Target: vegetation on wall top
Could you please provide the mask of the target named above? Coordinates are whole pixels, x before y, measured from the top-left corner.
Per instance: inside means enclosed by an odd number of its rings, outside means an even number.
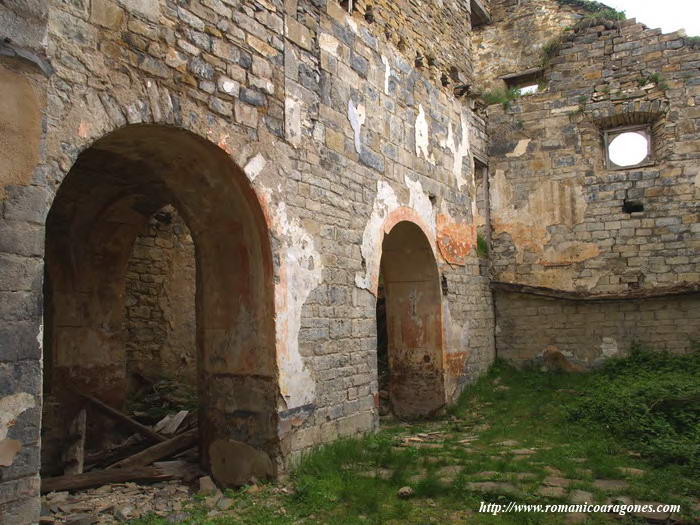
[[[589,12],[592,16],[609,20],[624,20],[626,17],[624,11],[619,11],[600,2],[589,0],[556,0],[561,4],[584,9]]]
[[[567,27],[563,33],[553,38],[544,45],[542,51],[542,55],[541,66],[546,68],[554,57],[558,55],[565,43],[573,40],[578,32],[599,25],[604,26],[608,29],[618,28],[619,21],[627,19],[625,13],[614,9],[602,3],[589,0],[556,0],[561,4],[581,8],[587,11],[587,14],[583,16],[572,26]]]

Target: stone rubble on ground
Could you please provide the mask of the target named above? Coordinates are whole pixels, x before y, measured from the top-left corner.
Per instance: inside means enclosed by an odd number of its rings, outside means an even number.
[[[81,491],[71,494],[67,492],[53,492],[42,496],[42,525],[74,523],[78,521],[92,525],[104,525],[123,522],[151,513],[161,517],[166,517],[179,513],[191,500],[192,493],[189,487],[177,481],[168,481],[149,485],[141,485],[129,482],[106,485],[93,489]]]

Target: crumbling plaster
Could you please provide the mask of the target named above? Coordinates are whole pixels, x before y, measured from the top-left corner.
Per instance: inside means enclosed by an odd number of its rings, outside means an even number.
[[[377,182],[377,191],[374,201],[371,216],[365,227],[362,240],[361,252],[365,265],[364,271],[355,273],[355,283],[359,288],[366,289],[376,295],[379,278],[383,239],[398,222],[407,220],[417,225],[424,233],[437,260],[438,253],[435,242],[436,234],[436,221],[434,209],[428,195],[424,192],[420,181],[412,181],[406,175],[405,182],[409,190],[409,201],[405,206],[401,204],[392,186],[381,180]]]
[[[35,396],[29,393],[23,392],[0,398],[0,466],[11,466],[16,455],[21,449],[22,443],[18,440],[7,437],[10,429],[15,423],[18,417],[27,410],[36,406],[36,401]]]
[[[537,262],[545,268],[544,272],[530,277],[520,277],[504,272],[501,279],[512,282],[524,278],[524,284],[529,284],[569,290],[581,287],[591,289],[597,282],[596,275],[589,279],[579,279],[574,270],[569,271],[569,265],[595,257],[600,253],[600,248],[594,243],[570,241],[564,245],[558,244],[554,246],[549,245],[551,238],[549,226],[563,226],[570,231],[574,226],[583,222],[587,206],[582,186],[574,181],[547,181],[529,194],[523,206],[515,200],[513,187],[507,180],[503,170],[496,170],[490,185],[491,221],[494,236],[508,234],[516,249],[515,258],[516,264],[523,264],[528,253],[534,256]]]

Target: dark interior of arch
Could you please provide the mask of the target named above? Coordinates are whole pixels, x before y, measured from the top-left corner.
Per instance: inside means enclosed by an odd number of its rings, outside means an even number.
[[[403,418],[415,418],[428,417],[438,412],[445,405],[445,395],[442,374],[443,369],[441,295],[437,265],[430,244],[420,228],[411,222],[399,222],[384,239],[382,248],[381,269],[381,280],[383,284],[388,363],[388,396],[391,409],[396,416]]]
[[[161,126],[138,125],[122,128],[97,141],[81,154],[59,188],[46,223],[45,331],[45,390],[60,401],[61,418],[69,422],[83,404],[71,393],[74,388],[96,397],[117,409],[124,405],[127,380],[124,319],[125,274],[135,240],[153,214],[167,205],[173,206],[186,222],[194,241],[196,265],[196,373],[200,399],[199,415],[200,455],[204,467],[226,485],[243,484],[251,465],[227,459],[228,451],[242,449],[257,460],[257,478],[273,474],[277,450],[275,406],[277,400],[271,254],[263,212],[243,173],[221,149],[189,132]]]

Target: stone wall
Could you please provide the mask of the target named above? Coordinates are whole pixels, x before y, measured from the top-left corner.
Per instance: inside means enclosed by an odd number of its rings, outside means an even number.
[[[389,0],[358,0],[353,3],[360,16],[371,21],[370,28],[374,34],[384,34],[385,38],[398,49],[419,68],[435,83],[442,82],[443,74],[450,84],[460,80],[465,81],[472,77],[472,54],[467,52],[471,34],[471,8],[469,0],[442,0],[427,2],[408,0],[393,1]]]
[[[39,487],[41,396],[41,303],[43,240],[42,222],[47,196],[46,190],[32,185],[42,176],[36,169],[41,156],[43,119],[41,113],[46,103],[47,73],[44,49],[48,13],[43,1],[4,1],[0,7],[0,93],[0,239],[0,520],[9,523],[28,523],[38,521],[40,510],[38,495]]]
[[[692,341],[700,342],[700,309],[697,295],[684,295],[639,299],[603,300],[570,300],[501,291],[496,291],[495,298],[498,319],[497,344],[499,356],[519,365],[541,363],[544,351],[558,351],[575,364],[587,368],[599,365],[607,358],[625,356],[635,344],[655,350],[682,353],[690,352]]]
[[[474,79],[475,87],[478,92],[495,89],[503,88],[504,84],[500,77],[521,73],[542,66],[543,48],[551,41],[561,34],[564,28],[573,25],[585,15],[585,11],[554,0],[529,0],[525,2],[517,0],[492,0],[490,13],[493,23],[480,26],[474,30],[471,40],[475,75]]]
[[[477,130],[484,125],[463,101],[454,100],[451,89],[414,67],[414,56],[389,44],[380,23],[367,24],[361,11],[351,17],[335,2],[328,2],[315,21],[308,2],[298,2],[297,14],[305,29],[289,24],[291,45],[286,48],[286,134],[291,143],[300,146],[303,137],[311,147],[297,150],[298,190],[290,192],[288,204],[300,204],[301,221],[315,231],[320,221],[321,253],[327,275],[321,288],[306,299],[300,334],[300,352],[310,360],[319,406],[305,423],[301,437],[304,447],[368,422],[363,415],[347,417],[357,410],[377,410],[375,298],[383,233],[401,217],[421,224],[438,256],[439,270],[447,282],[448,292],[443,301],[447,397],[452,400],[464,384],[486,368],[492,357],[492,315],[485,277],[481,277],[474,251],[475,192],[471,158],[472,151],[485,147]],[[305,195],[321,198],[319,203],[309,202]],[[429,34],[419,23],[415,30]],[[341,311],[351,319],[337,318]]]
[[[144,230],[136,239],[128,265],[126,277],[126,365],[128,374],[136,372],[146,377],[155,378],[162,376],[173,378],[196,386],[197,376],[195,309],[195,261],[193,240],[185,223],[172,207],[166,207],[155,214],[149,221]]]
[[[177,202],[205,264],[201,273],[207,326],[220,322],[221,314],[250,303],[260,281],[235,280],[249,270],[266,276],[272,299],[259,307],[273,327],[246,335],[254,326],[243,317],[203,330],[205,371],[218,371],[203,401],[212,417],[202,437],[204,448],[216,438],[244,441],[250,453],[271,459],[278,470],[308,447],[377,428],[376,289],[383,236],[402,220],[419,225],[436,259],[441,285],[443,376],[446,403],[489,366],[494,357],[494,324],[488,278],[481,274],[474,248],[477,216],[472,154],[485,151],[483,119],[428,70],[415,68],[415,50],[401,50],[390,43],[379,24],[367,22],[360,13],[350,16],[335,2],[276,0],[161,2],[93,0],[92,2],[49,2],[47,52],[51,70],[37,175],[18,178],[3,201],[3,227],[17,242],[2,244],[3,256],[18,263],[4,266],[2,326],[14,351],[2,356],[10,381],[1,382],[20,417],[9,433],[22,449],[2,470],[4,498],[30,509],[15,520],[18,524],[35,520],[40,426],[42,263],[45,218],[58,189],[62,216],[70,217],[71,201],[61,197],[62,187],[76,199],[83,193],[101,198],[120,187],[125,199],[93,211],[116,219],[100,221],[93,234],[111,235],[99,260],[113,265],[114,272],[104,275],[105,293],[90,296],[100,308],[89,310],[113,323],[124,321],[119,295],[122,252],[156,209]],[[117,386],[122,373],[106,352],[120,342],[97,321],[87,331],[105,339],[79,366],[107,363]],[[236,240],[257,236],[255,221],[241,222],[236,209],[257,206],[262,221],[259,237],[270,244],[247,263],[245,245],[239,250]],[[62,327],[80,333],[79,304],[64,303]],[[53,325],[45,327],[47,345],[64,345],[60,358],[77,363],[81,359],[51,333]],[[73,237],[49,232],[53,242],[90,237],[87,219]],[[57,277],[68,279],[71,275],[68,255],[55,257]],[[432,30],[416,19],[416,42],[430,42]],[[449,54],[459,58],[462,33],[455,35]],[[102,376],[94,371],[79,379],[98,383]],[[242,354],[231,352],[258,337]],[[242,195],[230,194],[233,179]],[[468,64],[468,43],[464,42],[464,64]],[[36,161],[26,156],[28,170]]]
[[[700,193],[697,162],[699,132],[695,105],[700,93],[697,84],[699,51],[687,44],[680,34],[665,35],[628,20],[618,29],[599,26],[573,34],[546,72],[547,91],[511,102],[509,109],[491,105],[489,125],[492,138],[490,170],[495,279],[502,281],[596,293],[616,293],[631,289],[667,287],[696,283],[700,278],[697,204]],[[654,162],[651,166],[620,170],[606,169],[602,131],[616,126],[648,122],[653,126]],[[628,213],[622,209],[625,199],[641,199],[645,211]],[[659,83],[645,79],[659,74]]]
[[[608,296],[650,297],[662,294],[697,290],[700,279],[700,232],[698,228],[700,193],[698,103],[700,99],[698,76],[700,52],[679,33],[666,35],[630,20],[562,30],[554,53],[550,53],[544,72],[545,91],[489,108],[491,225],[493,238],[492,265],[494,281],[535,288],[537,293],[557,297],[559,291],[570,292],[580,299]],[[574,327],[592,325],[599,316],[592,314],[586,324],[580,320],[589,312],[606,312],[615,320],[615,302],[604,307],[577,305],[568,330],[562,330],[562,322],[549,314],[538,316],[537,328],[542,330],[542,337],[528,337],[522,327],[532,321],[513,306],[544,301],[510,294],[497,295],[498,355],[516,360],[541,354],[548,345],[567,346],[574,358],[589,364],[599,344]],[[648,124],[652,127],[653,162],[644,167],[616,170],[606,168],[603,135],[604,130],[632,124]],[[676,330],[678,337],[661,344],[651,329],[638,331],[612,327],[598,331],[599,337],[614,338],[619,349],[627,349],[635,336],[661,348],[688,349],[688,328]],[[641,300],[632,307],[644,320],[655,319],[657,304],[668,304],[679,327],[694,325],[688,305],[700,300],[697,295],[684,298],[683,303],[671,308],[676,299]],[[629,200],[642,203],[643,211],[626,212],[622,205]],[[520,28],[503,25],[503,32],[516,31],[506,42],[517,38]],[[572,312],[565,301],[559,305],[563,312]],[[568,332],[572,339],[560,344]],[[557,2],[548,3],[558,13]]]

